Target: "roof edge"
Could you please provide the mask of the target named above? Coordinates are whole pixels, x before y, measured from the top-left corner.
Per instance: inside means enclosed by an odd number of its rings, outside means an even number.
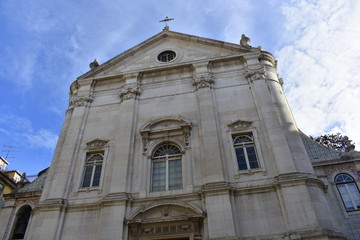
[[[139,49],[143,48],[159,39],[170,36],[171,37],[179,38],[188,40],[192,41],[201,42],[208,44],[220,46],[227,48],[240,49],[249,52],[255,51],[259,50],[259,47],[252,47],[248,48],[244,47],[239,44],[232,43],[213,39],[182,33],[168,30],[164,30],[149,38],[129,49],[119,54],[105,62],[101,64],[97,67],[79,76],[76,80],[83,79],[90,77],[115,64],[131,54],[133,52]]]

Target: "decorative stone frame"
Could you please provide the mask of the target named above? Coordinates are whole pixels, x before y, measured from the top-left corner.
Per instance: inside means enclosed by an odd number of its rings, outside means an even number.
[[[108,157],[109,140],[98,139],[88,142],[81,152],[80,153],[81,159],[82,157],[81,163],[81,167],[79,167],[80,170],[78,180],[78,192],[83,192],[96,191],[101,192],[103,185],[106,167],[106,160]],[[99,186],[94,186],[96,187],[91,186],[86,188],[81,187],[82,185],[87,158],[87,155],[93,153],[97,153],[100,152],[103,154],[103,159],[101,173]]]
[[[183,57],[184,54],[182,50],[180,49],[175,48],[171,47],[172,48],[168,48],[160,49],[154,53],[153,57],[150,58],[150,62],[151,64],[160,65],[160,66],[170,64],[179,63]],[[166,51],[171,51],[175,52],[176,55],[175,58],[170,61],[166,62],[162,62],[158,60],[158,55]]]
[[[139,210],[133,213],[125,222],[129,227],[129,240],[139,239],[143,240],[171,238],[187,238],[191,240],[202,240],[201,231],[203,227],[203,220],[205,216],[204,212],[198,208],[185,203],[180,203],[170,202],[168,203],[163,203],[151,205],[144,209]]]
[[[267,175],[262,155],[258,137],[256,130],[252,125],[252,121],[241,120],[237,120],[227,124],[229,133],[228,136],[229,148],[231,148],[230,152],[233,160],[234,168],[237,171],[235,175],[235,179],[239,179],[241,174],[245,174],[250,175],[261,172],[265,175]],[[255,169],[253,169],[239,170],[239,168],[233,142],[233,137],[238,135],[242,135],[244,134],[251,134],[253,138],[255,147],[258,160],[259,168]]]
[[[162,142],[173,142],[177,144],[181,149],[189,149],[189,140],[191,128],[191,122],[183,117],[178,116],[176,117],[167,117],[161,118],[148,122],[141,128],[140,133],[142,137],[143,149],[143,154],[151,157],[151,152],[153,152],[148,149],[152,150]]]
[[[191,164],[189,160],[189,155],[190,143],[191,121],[181,116],[170,116],[153,120],[146,123],[141,127],[140,132],[142,139],[142,153],[144,157],[143,161],[141,165],[144,173],[140,176],[141,180],[141,196],[161,196],[162,194],[171,192],[178,193],[182,193],[187,186],[192,186],[191,179]],[[173,144],[180,148],[182,155],[182,169],[183,189],[175,190],[171,190],[163,192],[151,192],[151,159],[153,151],[162,144]]]

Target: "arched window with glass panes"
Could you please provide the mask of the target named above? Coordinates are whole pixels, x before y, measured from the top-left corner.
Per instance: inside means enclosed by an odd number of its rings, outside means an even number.
[[[256,169],[260,167],[257,154],[256,151],[255,142],[254,142],[252,134],[241,134],[243,135],[238,135],[233,137],[233,142],[237,161],[239,170],[245,170]]]
[[[162,145],[155,149],[152,155],[152,170],[151,191],[154,192],[166,191],[171,190],[182,189],[182,154],[180,148],[175,145],[171,144],[165,144],[167,145]]]
[[[102,167],[104,156],[102,152],[101,153],[97,152],[99,153],[88,153],[86,157],[85,169],[84,170],[82,185],[80,185],[84,188],[89,187],[98,187],[100,183],[100,180]]]
[[[336,186],[342,199],[344,205],[347,211],[353,211],[360,210],[360,195],[358,187],[356,183],[352,177],[350,175],[341,173],[343,174],[338,174],[335,178],[335,180]]]

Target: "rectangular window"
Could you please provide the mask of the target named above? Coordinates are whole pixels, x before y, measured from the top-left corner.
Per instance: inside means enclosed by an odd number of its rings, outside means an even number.
[[[84,170],[82,185],[83,188],[91,187],[95,187],[99,186],[100,182],[101,173],[103,161],[104,156],[103,153],[88,153],[86,157],[85,169]]]
[[[244,170],[255,169],[260,168],[254,140],[252,134],[241,134],[243,135],[238,135],[233,137],[233,142],[237,161],[239,170]]]

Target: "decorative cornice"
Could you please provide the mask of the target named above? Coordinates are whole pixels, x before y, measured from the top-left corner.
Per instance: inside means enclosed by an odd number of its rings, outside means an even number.
[[[100,201],[102,205],[108,205],[121,204],[121,205],[125,204],[130,201],[130,202],[132,201],[132,197],[130,193],[121,192],[119,193],[113,193],[107,194],[103,199],[102,197],[101,201]]]
[[[295,172],[294,173],[282,174],[274,178],[274,186],[278,187],[279,186],[288,186],[299,185],[304,184],[308,186],[316,186],[320,188],[325,192],[327,191],[327,185],[322,181],[314,176],[305,173],[301,173]]]
[[[72,97],[69,103],[69,109],[71,109],[75,107],[84,106],[90,106],[91,102],[93,102],[93,96],[91,95],[87,95],[89,96],[76,96]]]
[[[125,100],[134,99],[136,100],[141,93],[141,91],[140,86],[123,86],[119,93],[119,96],[121,100],[121,102]]]
[[[40,197],[42,193],[42,191],[30,191],[28,192],[15,192],[7,194],[4,194],[3,197],[7,200],[21,198],[39,197]]]
[[[275,59],[272,54],[266,51],[261,51],[261,53],[259,59],[259,60],[263,62],[264,61],[266,61],[272,64],[272,67],[276,67],[276,63],[277,64]]]
[[[57,198],[55,199],[48,199],[39,203],[39,206],[67,206],[68,204],[67,205],[67,200],[65,199]]]
[[[38,212],[45,211],[59,211],[62,209],[63,209],[68,206],[68,203],[66,199],[56,198],[58,199],[48,199],[44,201],[38,203],[34,209],[32,210],[34,210],[33,214],[37,214]]]
[[[212,88],[215,82],[215,79],[212,73],[208,73],[207,75],[205,74],[194,74],[192,81],[192,84],[196,89],[197,90],[201,88]]]
[[[210,195],[227,194],[230,192],[233,192],[234,188],[231,186],[229,182],[226,182],[223,181],[219,182],[214,182],[205,184],[201,187],[201,191],[198,193],[203,196],[206,195]]]

